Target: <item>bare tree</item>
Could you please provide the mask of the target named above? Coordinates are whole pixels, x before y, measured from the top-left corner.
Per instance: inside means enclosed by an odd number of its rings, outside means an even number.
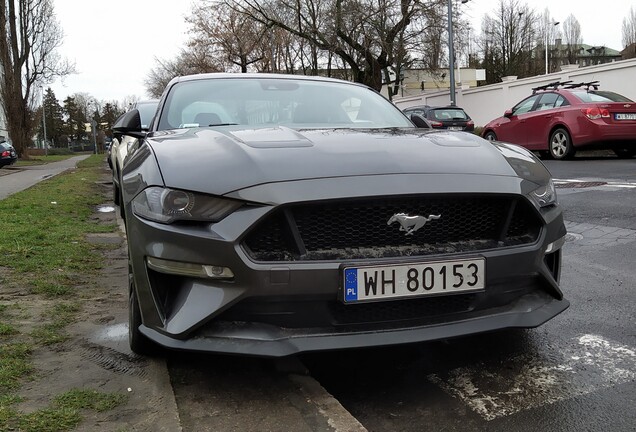
[[[307,41],[317,51],[329,52],[341,59],[351,71],[354,80],[368,85],[378,90],[382,88],[382,71],[394,64],[398,52],[397,48],[401,40],[406,40],[405,32],[413,20],[420,14],[425,13],[430,5],[441,0],[430,0],[426,2],[419,0],[245,0],[241,2],[228,0],[228,4],[240,12],[267,27],[277,27]]]
[[[623,18],[622,31],[622,38],[623,46],[626,47],[632,44],[636,43],[636,9],[632,6],[627,16]]]
[[[530,67],[530,47],[535,37],[534,23],[536,19],[536,13],[525,4],[521,4],[519,0],[500,0],[497,9],[483,19],[482,26],[481,44],[484,57],[484,67],[486,71],[488,83],[499,82],[502,77],[512,75],[524,77],[532,74]]]
[[[575,64],[577,59],[582,42],[581,31],[581,27],[578,21],[573,14],[570,14],[563,23],[563,41],[565,45],[565,53],[569,64]]]
[[[195,6],[190,16],[186,19],[190,25],[193,37],[189,45],[198,49],[209,50],[218,58],[222,58],[231,66],[238,67],[241,72],[247,72],[249,66],[269,56],[265,55],[266,50],[265,46],[269,45],[269,38],[264,39],[267,29],[260,23],[250,19],[224,3],[216,0],[206,0],[200,6]]]
[[[150,72],[147,76],[144,82],[147,91],[151,96],[156,98],[160,97],[167,84],[175,77],[192,74],[223,71],[222,66],[218,64],[217,60],[210,52],[198,50],[194,47],[189,47],[182,50],[175,60],[165,60],[155,59],[157,64]]]
[[[58,57],[56,50],[62,43],[63,34],[55,18],[52,0],[0,0],[0,95],[10,137],[21,158],[29,157],[26,151],[36,128],[34,109],[40,86],[49,82],[56,76],[64,76],[73,72],[73,66]]]

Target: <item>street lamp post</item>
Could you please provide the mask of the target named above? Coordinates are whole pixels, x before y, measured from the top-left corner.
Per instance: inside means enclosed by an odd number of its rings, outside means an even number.
[[[450,90],[450,106],[456,106],[455,81],[455,77],[454,66],[455,68],[454,49],[453,27],[452,20],[452,0],[448,0],[448,20],[449,52],[449,68]],[[461,3],[464,4],[470,0],[461,0]]]
[[[549,46],[549,35],[550,31],[548,30],[552,29],[548,26],[546,27],[545,48],[545,74],[547,75],[549,72],[548,56]],[[556,27],[556,26],[560,24],[560,22],[556,21],[554,21],[549,24],[551,24]]]
[[[48,155],[48,151],[46,142],[47,138],[46,133],[46,126],[45,109],[44,96],[44,92],[43,87],[40,87],[42,92],[42,107],[43,127],[43,135],[44,139],[43,144],[45,155]]]

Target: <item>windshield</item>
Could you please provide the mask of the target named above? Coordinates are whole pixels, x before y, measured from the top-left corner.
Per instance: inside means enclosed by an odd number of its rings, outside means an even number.
[[[176,83],[168,95],[159,121],[158,130],[226,125],[243,125],[253,127],[271,127],[283,125],[294,129],[319,128],[388,128],[413,126],[397,108],[380,95],[365,87],[346,83],[279,78],[207,78]]]
[[[608,91],[591,91],[587,92],[582,90],[578,91],[571,92],[583,102],[587,103],[600,102],[633,102],[628,98],[616,93]]]
[[[446,108],[442,109],[437,109],[433,110],[433,117],[437,120],[442,120],[440,121],[449,120],[467,120],[468,118],[466,114],[463,110],[459,109],[451,109]]]

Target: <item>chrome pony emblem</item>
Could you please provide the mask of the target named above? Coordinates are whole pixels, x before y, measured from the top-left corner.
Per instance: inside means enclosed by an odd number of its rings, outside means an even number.
[[[631,104],[624,104],[624,108],[628,108],[631,107]]]
[[[398,222],[400,225],[400,231],[404,231],[407,233],[404,235],[411,235],[415,232],[421,228],[428,222],[432,220],[440,219],[442,215],[430,215],[427,217],[417,215],[415,216],[410,216],[404,213],[396,213],[388,220],[387,225],[390,225],[394,222]]]

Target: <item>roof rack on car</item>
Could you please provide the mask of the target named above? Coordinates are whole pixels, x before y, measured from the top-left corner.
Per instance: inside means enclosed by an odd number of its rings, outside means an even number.
[[[571,84],[564,88],[568,89],[572,89],[574,88],[585,87],[587,92],[588,91],[589,91],[591,87],[593,90],[598,90],[600,84],[598,83],[601,81],[592,81],[588,82],[584,82],[573,84]]]
[[[557,81],[547,84],[533,88],[532,87],[533,93],[533,94],[541,90],[556,89],[560,86],[564,86],[564,85],[572,83],[571,79],[570,81],[565,81],[563,82]]]

